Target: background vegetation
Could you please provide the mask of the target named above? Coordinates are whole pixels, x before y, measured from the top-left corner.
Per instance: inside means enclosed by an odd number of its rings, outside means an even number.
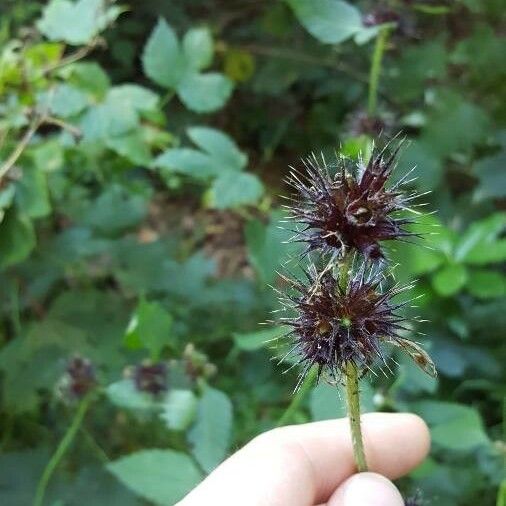
[[[385,138],[402,130],[411,141],[402,152],[398,175],[415,166],[413,186],[425,193],[432,214],[420,218],[419,229],[429,233],[423,247],[406,244],[392,252],[400,281],[418,278],[419,314],[428,319],[422,340],[437,364],[439,379],[428,379],[404,358],[392,356],[393,376],[368,376],[362,393],[365,410],[408,410],[421,414],[432,428],[433,450],[427,461],[400,484],[407,494],[421,488],[429,505],[506,505],[504,474],[506,421],[505,272],[506,122],[504,6],[500,0],[344,2],[336,0],[239,1],[149,0],[128,6],[97,0],[54,0],[50,2],[3,0],[0,9],[0,380],[0,503],[11,506],[32,504],[36,487],[47,505],[173,504],[231,451],[255,435],[274,426],[291,400],[297,371],[286,374],[270,357],[281,352],[265,341],[281,333],[278,328],[258,327],[278,305],[269,284],[280,285],[275,271],[295,246],[282,243],[289,233],[278,228],[287,166],[313,150],[331,153],[340,144],[351,158],[370,151],[371,138],[382,131]],[[294,414],[295,423],[342,416],[342,405],[333,388],[323,384],[312,390]],[[101,390],[80,401],[65,365],[77,355],[91,360]],[[168,364],[167,390],[155,396],[135,388],[146,360]],[[46,485],[41,475],[70,427],[77,433]],[[146,379],[164,389],[164,367],[155,368]]]

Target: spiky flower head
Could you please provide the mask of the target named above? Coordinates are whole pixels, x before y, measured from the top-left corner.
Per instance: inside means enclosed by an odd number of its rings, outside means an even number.
[[[283,277],[293,287],[293,293],[286,295],[282,302],[284,306],[296,310],[296,316],[282,319],[283,322],[293,328],[288,335],[294,342],[293,350],[297,353],[303,366],[302,380],[311,367],[317,366],[320,374],[325,373],[333,380],[339,380],[348,362],[363,370],[369,368],[378,359],[386,364],[381,345],[387,343],[400,347],[408,353],[420,367],[431,375],[435,375],[434,365],[424,350],[415,342],[402,337],[403,332],[409,330],[406,326],[406,320],[398,311],[409,302],[394,302],[393,297],[409,288],[395,285],[385,289],[381,288],[383,277],[380,273],[363,266],[352,275],[346,283],[339,283],[329,268],[319,271],[312,264],[305,274],[306,280],[302,281],[291,278]]]
[[[304,162],[308,173],[304,176],[293,169],[287,181],[299,193],[289,208],[291,217],[301,227],[296,230],[293,240],[307,243],[306,252],[317,250],[322,253],[331,253],[340,258],[351,251],[356,251],[369,260],[378,260],[384,257],[381,247],[381,242],[386,240],[401,239],[414,235],[405,228],[412,220],[400,215],[400,211],[409,209],[409,202],[418,195],[408,195],[400,188],[407,176],[390,186],[389,181],[400,146],[388,153],[386,148],[379,152],[374,152],[366,165],[360,161],[356,163],[342,157],[337,157],[335,167],[327,165],[324,158],[320,160],[313,156]]]

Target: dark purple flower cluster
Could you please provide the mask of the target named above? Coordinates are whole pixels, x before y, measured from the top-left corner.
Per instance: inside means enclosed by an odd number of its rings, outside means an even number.
[[[302,175],[293,169],[288,179],[289,184],[297,190],[298,196],[290,207],[291,218],[299,225],[294,240],[307,243],[307,251],[317,250],[322,253],[332,253],[341,257],[352,251],[356,251],[368,259],[377,260],[384,257],[380,244],[383,241],[409,237],[413,235],[405,228],[412,220],[400,215],[400,211],[408,209],[408,203],[417,195],[406,195],[400,188],[402,180],[388,188],[387,183],[391,175],[398,149],[388,154],[384,150],[373,155],[366,165],[359,163],[355,164],[344,158],[337,158],[337,167],[328,167],[323,158],[320,163],[315,156],[305,161],[307,175]]]
[[[291,218],[296,224],[294,240],[307,244],[303,257],[309,261],[309,267],[303,270],[305,280],[282,276],[289,287],[288,293],[282,293],[281,301],[286,310],[295,315],[280,320],[292,328],[288,335],[293,343],[291,351],[297,353],[303,366],[301,381],[312,366],[318,367],[318,378],[325,371],[332,380],[339,380],[348,363],[363,371],[378,360],[387,365],[381,346],[384,342],[401,348],[427,373],[435,376],[435,368],[429,356],[417,343],[404,337],[412,329],[399,310],[411,301],[398,302],[396,296],[412,287],[388,283],[382,269],[387,263],[380,243],[386,240],[404,240],[414,235],[408,228],[412,220],[400,212],[408,210],[408,204],[417,194],[406,194],[402,189],[403,178],[392,186],[389,182],[399,148],[389,152],[388,147],[378,152],[374,152],[367,164],[353,163],[338,156],[336,166],[328,166],[322,156],[321,164],[314,156],[305,163],[308,172],[304,175],[293,169],[288,182],[299,192],[289,207]]]
[[[409,353],[419,366],[432,375],[436,374],[431,360],[419,345],[402,337],[402,333],[410,330],[398,310],[410,302],[393,303],[392,298],[412,287],[395,285],[385,290],[379,289],[383,278],[379,271],[368,269],[363,266],[342,286],[330,270],[319,272],[313,264],[305,274],[306,280],[302,281],[284,277],[293,290],[282,299],[284,306],[296,310],[295,317],[282,318],[283,323],[293,328],[288,335],[293,339],[295,348],[300,356],[300,362],[304,364],[302,378],[313,365],[318,367],[320,376],[322,372],[327,372],[333,380],[338,380],[347,362],[351,362],[361,370],[369,368],[377,358],[386,363],[381,347],[381,343],[388,343],[402,348]]]

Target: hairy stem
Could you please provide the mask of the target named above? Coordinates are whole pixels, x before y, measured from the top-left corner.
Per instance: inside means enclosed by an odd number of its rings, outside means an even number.
[[[390,27],[386,26],[381,28],[377,36],[373,53],[370,70],[369,79],[368,104],[368,113],[370,117],[375,115],[377,106],[378,88],[383,56],[387,43],[390,30]]]
[[[346,391],[348,414],[351,432],[354,457],[357,469],[360,473],[368,470],[364,449],[360,418],[359,380],[357,366],[349,361],[346,365],[345,375],[346,381]]]
[[[293,397],[291,402],[277,423],[277,427],[285,425],[292,420],[294,414],[298,409],[301,403],[305,398],[311,389],[313,387],[318,374],[318,367],[316,366],[311,367],[296,393]]]
[[[90,393],[82,399],[78,407],[71,424],[45,468],[37,486],[33,506],[42,506],[46,490],[51,477],[61,460],[71,445],[82,423],[93,397],[93,393]]]

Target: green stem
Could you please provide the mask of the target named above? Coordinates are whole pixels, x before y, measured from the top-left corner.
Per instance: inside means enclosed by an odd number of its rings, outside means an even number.
[[[381,28],[377,36],[373,53],[370,70],[369,79],[368,106],[368,115],[372,117],[376,114],[378,91],[378,87],[381,70],[383,56],[387,43],[390,30],[390,27],[386,26]]]
[[[285,425],[292,420],[294,414],[298,409],[300,405],[307,395],[313,386],[318,374],[318,366],[313,366],[308,372],[297,392],[293,397],[292,401],[279,420],[277,424],[278,427]]]
[[[93,394],[92,392],[82,399],[75,414],[71,424],[45,468],[37,486],[33,506],[42,506],[46,490],[50,479],[56,468],[71,445],[81,425],[92,400]]]
[[[364,472],[368,470],[364,449],[360,418],[360,408],[359,385],[358,371],[356,365],[351,362],[347,362],[345,371],[346,383],[346,392],[348,411],[352,440],[353,452],[356,465],[358,472]]]

